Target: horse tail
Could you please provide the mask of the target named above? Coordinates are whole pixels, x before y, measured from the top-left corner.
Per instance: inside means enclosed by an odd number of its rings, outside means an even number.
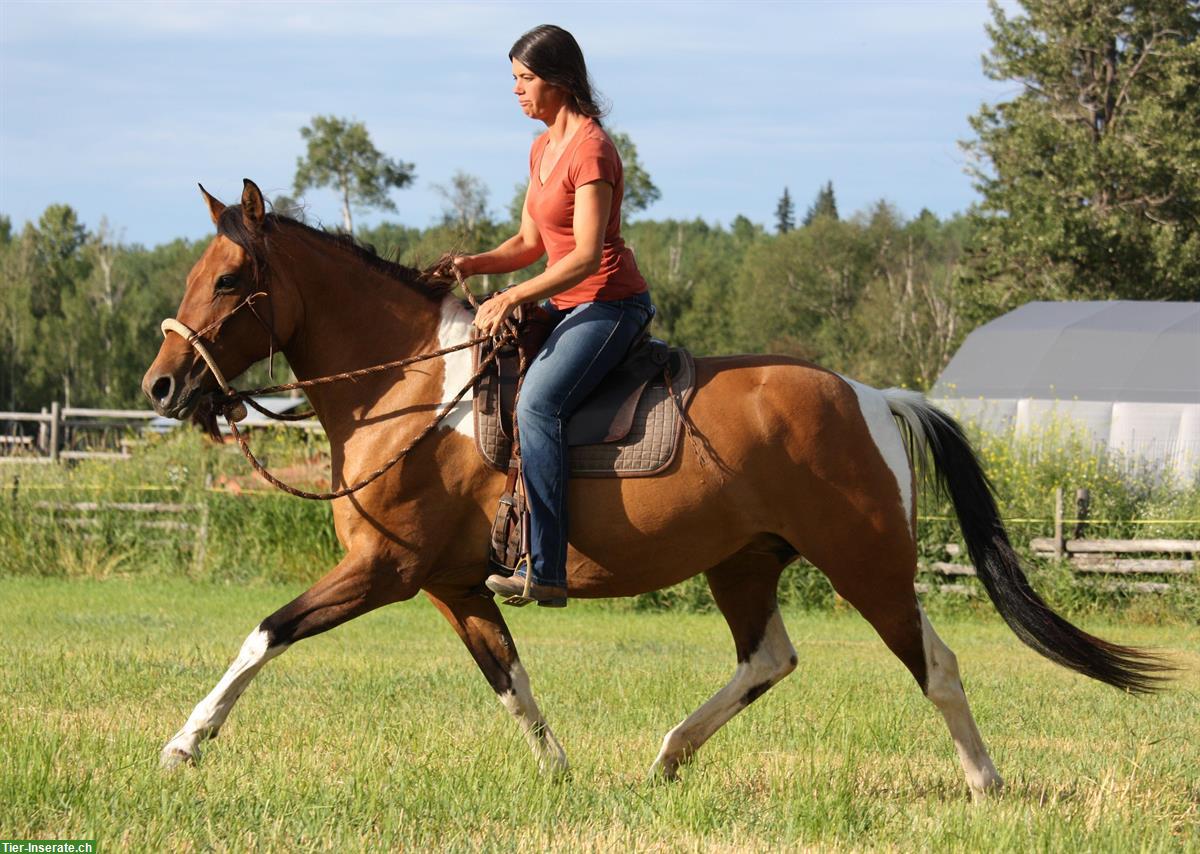
[[[1055,613],[1030,585],[1006,533],[994,497],[993,488],[963,430],[954,418],[932,405],[919,393],[896,388],[881,391],[909,443],[910,455],[923,470],[931,458],[935,486],[950,497],[972,561],[990,599],[1005,622],[1025,644],[1052,661],[1090,677],[1130,692],[1148,693],[1161,689],[1171,669],[1159,656],[1141,649],[1114,644],[1086,633]]]

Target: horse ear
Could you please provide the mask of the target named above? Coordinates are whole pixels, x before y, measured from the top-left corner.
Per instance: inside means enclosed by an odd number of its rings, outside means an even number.
[[[244,179],[244,186],[241,204],[244,225],[253,232],[261,230],[265,215],[265,204],[261,191],[254,182],[249,179]]]
[[[213,223],[217,224],[220,214],[225,210],[225,205],[205,190],[202,184],[197,184],[200,190],[209,210]]]

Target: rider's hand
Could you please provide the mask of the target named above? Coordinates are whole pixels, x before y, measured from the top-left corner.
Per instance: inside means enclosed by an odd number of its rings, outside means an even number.
[[[475,315],[474,324],[481,332],[491,336],[497,335],[502,329],[505,321],[512,313],[519,304],[510,293],[505,291],[497,294],[482,304]]]
[[[464,280],[475,274],[473,266],[473,256],[465,255],[457,255],[451,257],[450,262],[454,268]]]

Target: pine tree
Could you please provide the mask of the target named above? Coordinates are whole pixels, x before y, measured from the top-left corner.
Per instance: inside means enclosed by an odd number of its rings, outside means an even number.
[[[783,193],[778,202],[776,210],[776,229],[779,234],[785,234],[793,229],[795,223],[794,219],[795,211],[794,204],[790,196],[789,189],[785,187]]]
[[[803,220],[803,226],[809,226],[818,216],[827,216],[835,220],[839,219],[832,181],[829,181],[819,189],[818,193]]]

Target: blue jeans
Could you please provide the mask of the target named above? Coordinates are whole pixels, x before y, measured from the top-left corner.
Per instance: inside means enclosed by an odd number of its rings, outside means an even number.
[[[647,292],[626,299],[591,302],[564,311],[548,306],[557,324],[528,369],[520,393],[517,410],[524,480],[530,516],[530,555],[534,583],[566,587],[567,515],[566,500],[569,469],[566,426],[572,414],[608,373],[620,363],[654,311]]]

